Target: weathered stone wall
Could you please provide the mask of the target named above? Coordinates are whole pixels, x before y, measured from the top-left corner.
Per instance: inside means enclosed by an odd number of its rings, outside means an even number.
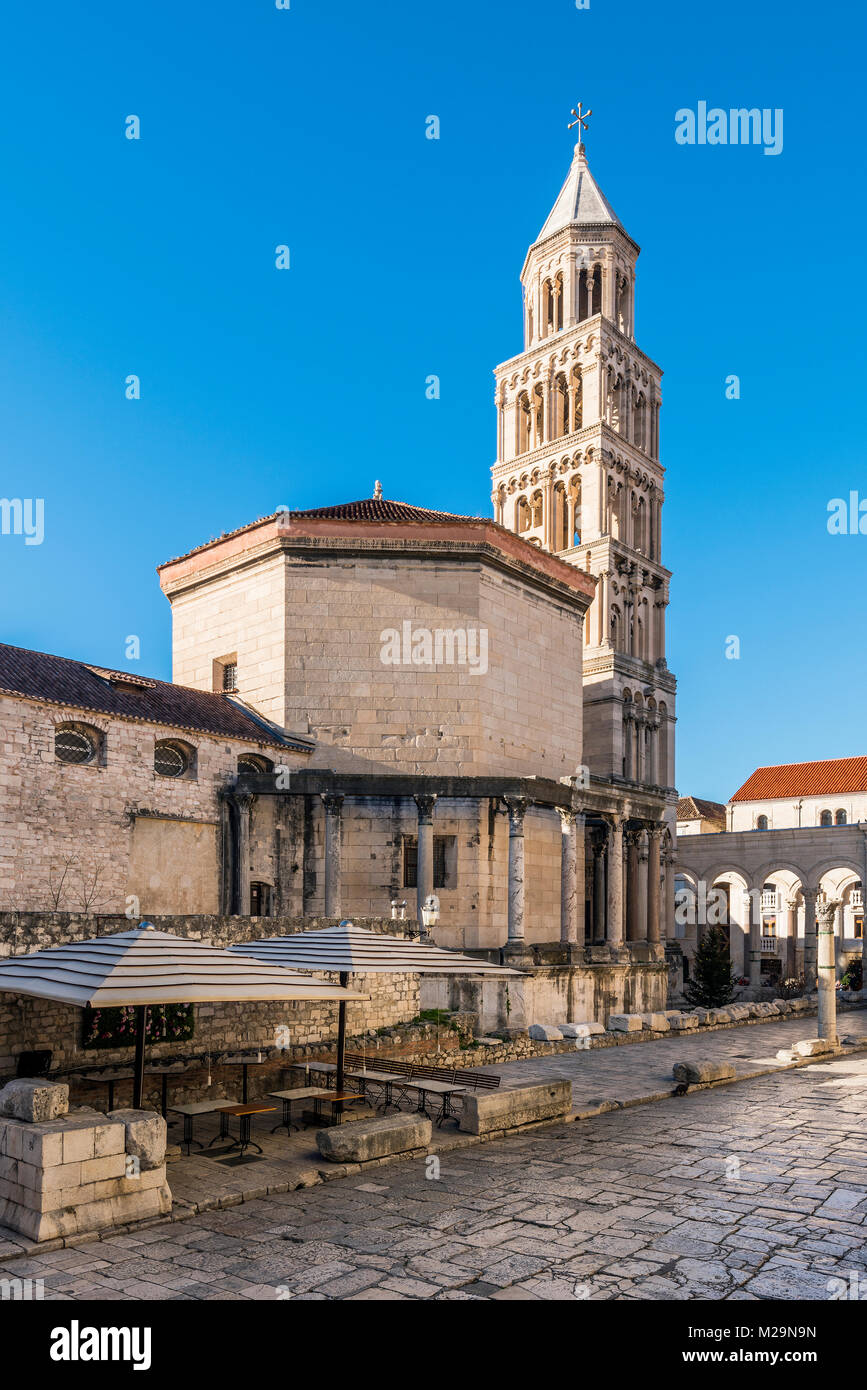
[[[237,652],[240,694],[287,728],[314,734],[320,743],[313,763],[339,769],[365,766],[371,771],[559,776],[572,774],[581,760],[582,712],[582,626],[578,595],[573,603],[457,552],[422,558],[408,547],[349,556],[327,547],[320,556],[266,553],[241,556],[242,538],[237,538],[238,553],[214,558],[210,573],[203,555],[195,587],[186,588],[182,574],[162,576],[173,606],[174,680],[211,690],[213,659]],[[488,644],[486,673],[476,674],[458,662],[386,664],[381,660],[384,631],[403,631],[405,621],[415,630],[485,630]]]
[[[257,751],[257,744],[42,704],[19,697],[0,697],[0,909],[26,911],[57,908],[68,911],[124,912],[130,895],[138,897],[140,912],[210,912],[218,909],[219,791],[236,776],[238,755]],[[92,763],[71,766],[55,759],[55,727],[66,722],[85,722],[101,733],[102,755]],[[195,747],[195,777],[165,778],[154,773],[154,742],[174,735]],[[287,762],[303,765],[303,756],[285,751]]]
[[[420,999],[422,1009],[441,1008],[476,1014],[480,1033],[508,1028],[526,1028],[535,1023],[602,1022],[611,1014],[650,1012],[666,1008],[667,968],[663,962],[654,964],[644,963],[521,966],[522,974],[518,977],[497,978],[425,975],[421,979]]]

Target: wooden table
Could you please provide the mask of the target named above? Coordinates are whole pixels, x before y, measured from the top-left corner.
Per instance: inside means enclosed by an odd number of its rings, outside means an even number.
[[[251,1122],[253,1114],[273,1113],[276,1108],[260,1102],[247,1104],[231,1104],[218,1107],[220,1118],[220,1133],[210,1141],[211,1145],[218,1139],[231,1138],[229,1118],[236,1115],[240,1121],[239,1138],[233,1141],[229,1148],[239,1147],[242,1157],[247,1147],[253,1147],[262,1155],[262,1148],[251,1140]]]
[[[291,1119],[291,1106],[294,1101],[331,1095],[331,1093],[327,1088],[313,1087],[309,1086],[269,1093],[269,1097],[281,1100],[283,1108],[283,1120],[271,1130],[272,1134],[285,1127],[288,1135],[294,1129],[300,1131],[301,1126],[293,1123]]]
[[[336,1123],[341,1123],[343,1114],[343,1104],[350,1101],[357,1102],[365,1098],[357,1092],[337,1092],[329,1090],[322,1090],[319,1095],[314,1097],[314,1113],[318,1122],[322,1122],[324,1118],[322,1114],[322,1105],[326,1103],[332,1106],[332,1120]]]
[[[174,1105],[169,1108],[171,1112],[180,1114],[183,1118],[184,1130],[182,1144],[187,1144],[187,1152],[189,1156],[191,1143],[195,1142],[201,1149],[205,1146],[193,1137],[193,1120],[195,1116],[216,1112],[231,1102],[223,1098],[185,1104]]]

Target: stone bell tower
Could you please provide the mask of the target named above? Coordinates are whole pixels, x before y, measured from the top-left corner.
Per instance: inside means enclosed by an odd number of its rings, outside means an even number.
[[[665,634],[670,575],[660,562],[664,470],[659,461],[660,368],[635,345],[635,268],[640,249],[626,231],[591,174],[583,142],[578,144],[565,183],[523,266],[524,351],[496,368],[497,460],[492,469],[494,518],[526,539],[597,577],[597,593],[585,621],[583,664],[584,702],[584,760],[594,776],[644,788],[674,787],[674,679],[666,664]]]

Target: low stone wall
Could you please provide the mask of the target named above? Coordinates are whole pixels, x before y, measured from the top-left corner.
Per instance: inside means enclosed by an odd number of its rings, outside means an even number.
[[[306,1002],[222,1003],[196,1005],[194,1037],[184,1044],[158,1043],[148,1048],[148,1060],[163,1060],[180,1053],[203,1056],[204,1069],[215,1079],[206,1055],[232,1051],[273,1051],[296,1056],[303,1049],[336,1040],[338,1009],[334,1001]],[[85,1066],[94,1068],[131,1062],[132,1048],[84,1049],[81,1044],[82,1012],[74,1007],[4,992],[0,994],[0,1076],[14,1074],[19,1051],[51,1050],[53,1070]],[[61,913],[0,913],[0,958],[28,953],[63,943],[131,929],[127,918]],[[352,986],[371,997],[366,1002],[347,1004],[347,1031],[358,1036],[414,1019],[419,1013],[418,978],[414,975],[352,975]],[[262,918],[175,916],[150,918],[157,929],[222,946],[268,936],[333,925],[339,918]],[[235,1095],[241,1082],[238,1067],[217,1070],[216,1087],[206,1094]],[[411,924],[382,919],[352,919],[366,928],[403,937]],[[202,1083],[198,1076],[171,1086],[174,1099],[199,1099]],[[75,1090],[78,1098],[103,1100],[104,1092]],[[337,981],[335,973],[320,972],[313,977]],[[149,1090],[149,1104],[158,1097],[158,1082]],[[276,1066],[270,1080],[279,1079],[280,1066]]]
[[[532,1024],[569,1022],[577,1019],[602,1021],[614,1012],[646,1012],[665,1009],[668,989],[668,969],[664,960],[557,964],[548,962],[535,963],[531,952],[526,959],[509,958],[507,962],[524,973],[517,977],[480,977],[424,975],[420,984],[421,1007],[457,1010],[477,1016],[479,1033],[493,1032],[506,1028],[529,1028]]]
[[[0,1224],[40,1242],[98,1230],[169,1213],[172,1205],[165,1168],[166,1126],[162,1118],[149,1112],[129,1111],[119,1114],[67,1114],[68,1087],[21,1081],[9,1084],[0,1096]],[[33,1105],[34,1091],[40,1099]],[[40,1119],[41,1112],[53,1118]]]
[[[568,1115],[572,1107],[572,1085],[570,1080],[558,1080],[542,1084],[492,1092],[471,1093],[464,1096],[460,1121],[460,1130],[480,1137],[556,1119]]]

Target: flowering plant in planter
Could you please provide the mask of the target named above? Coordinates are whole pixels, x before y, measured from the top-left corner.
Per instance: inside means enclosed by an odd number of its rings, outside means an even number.
[[[82,1044],[84,1048],[115,1048],[135,1045],[135,1007],[127,1006],[107,1008],[85,1008],[83,1012],[83,1031]],[[146,1043],[187,1041],[194,1036],[194,1006],[190,1004],[151,1005],[147,1010]]]

